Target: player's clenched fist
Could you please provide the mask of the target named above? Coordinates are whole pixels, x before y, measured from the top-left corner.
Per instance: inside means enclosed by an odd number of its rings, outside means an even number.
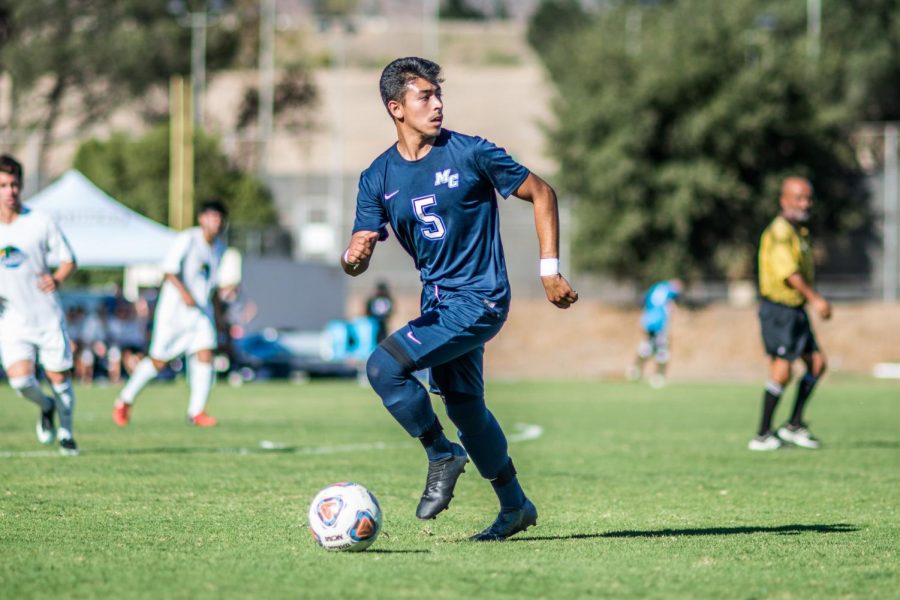
[[[558,307],[564,309],[568,308],[578,300],[578,294],[571,286],[567,280],[559,273],[554,275],[541,277],[542,284],[544,285],[546,295],[549,301]]]
[[[353,234],[348,247],[342,257],[342,266],[345,272],[351,275],[356,275],[365,271],[379,237],[378,232],[364,231],[360,231]]]

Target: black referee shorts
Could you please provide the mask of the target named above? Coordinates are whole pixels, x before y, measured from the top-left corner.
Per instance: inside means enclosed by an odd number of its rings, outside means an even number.
[[[792,361],[802,356],[820,350],[810,325],[809,318],[803,306],[793,307],[771,301],[764,297],[760,303],[759,314],[762,336],[766,352],[770,356]]]

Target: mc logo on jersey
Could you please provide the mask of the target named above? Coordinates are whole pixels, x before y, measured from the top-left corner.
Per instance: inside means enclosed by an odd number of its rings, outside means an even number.
[[[439,186],[445,184],[450,188],[456,188],[459,184],[459,173],[451,173],[451,169],[445,169],[445,170],[435,172],[435,186]]]
[[[13,246],[6,246],[0,250],[0,266],[7,268],[16,268],[22,264],[25,260],[25,254],[19,249]]]

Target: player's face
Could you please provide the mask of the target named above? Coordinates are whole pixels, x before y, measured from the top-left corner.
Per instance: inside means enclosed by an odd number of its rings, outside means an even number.
[[[216,210],[208,210],[198,215],[198,222],[206,238],[210,240],[220,235],[224,231],[225,220],[224,216]]]
[[[792,180],[786,183],[781,198],[781,204],[783,213],[786,218],[791,221],[800,223],[808,221],[809,213],[813,205],[812,187],[808,182],[801,180]]]
[[[21,183],[17,177],[11,174],[0,172],[0,210],[6,210],[17,211],[20,205],[20,191]]]
[[[425,137],[436,137],[440,134],[443,118],[443,111],[442,90],[440,86],[419,78],[407,85],[404,99],[400,103],[392,101],[389,105],[392,114],[400,122]]]

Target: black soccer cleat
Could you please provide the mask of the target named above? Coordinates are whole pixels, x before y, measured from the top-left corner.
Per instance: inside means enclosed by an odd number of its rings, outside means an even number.
[[[78,456],[79,452],[77,445],[74,438],[66,438],[60,439],[59,446],[59,451],[61,455],[66,456]]]
[[[416,510],[416,515],[420,520],[432,519],[449,506],[457,480],[464,471],[464,467],[469,460],[465,450],[457,444],[452,444],[453,450],[453,456],[437,461],[430,461],[428,471],[425,488]]]
[[[538,513],[536,508],[530,500],[526,499],[522,508],[513,511],[502,510],[492,525],[483,531],[469,538],[470,541],[502,541],[519,532],[525,531],[530,527],[536,525]]]

